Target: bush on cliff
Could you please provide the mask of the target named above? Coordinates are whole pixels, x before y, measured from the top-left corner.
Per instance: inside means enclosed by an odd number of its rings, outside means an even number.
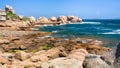
[[[7,12],[6,15],[6,19],[9,20],[20,20],[26,21],[30,19],[24,16],[21,20],[19,17],[17,14],[11,12]]]
[[[6,15],[6,19],[9,20],[19,19],[17,15],[11,12],[7,12]]]

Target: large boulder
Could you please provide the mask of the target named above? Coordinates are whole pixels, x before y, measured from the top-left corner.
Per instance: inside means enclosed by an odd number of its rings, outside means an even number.
[[[71,22],[82,22],[82,19],[76,16],[68,16],[68,20]]]
[[[37,21],[37,23],[44,23],[42,24],[46,23],[48,23],[51,22],[47,19],[49,18],[44,17],[40,17]]]
[[[31,16],[29,17],[30,23],[35,23],[36,21],[35,17]]]
[[[105,62],[103,59],[102,60],[100,55],[91,54],[88,54],[86,57],[86,58],[83,65],[84,67],[85,68],[111,68],[113,67],[108,64],[110,63]]]
[[[31,57],[31,54],[30,53],[26,53],[22,51],[18,51],[20,52],[15,53],[15,58],[22,61],[27,59]]]
[[[46,52],[47,56],[51,59],[58,58],[60,56],[67,56],[66,51],[65,53],[65,48],[61,46],[57,47],[51,49]]]
[[[83,61],[87,53],[87,51],[83,49],[79,49],[77,50],[73,50],[67,57],[59,58],[54,59],[47,62],[45,62],[41,64],[41,68],[83,68],[82,63],[83,65]]]
[[[59,23],[63,23],[64,24],[68,23],[68,19],[67,16],[61,16],[57,18],[57,20]]]
[[[43,63],[41,64],[41,68],[84,68],[82,66],[82,62],[78,60],[74,59],[61,58],[57,58],[48,62]]]
[[[55,22],[57,21],[57,18],[53,16],[49,18],[50,21]]]

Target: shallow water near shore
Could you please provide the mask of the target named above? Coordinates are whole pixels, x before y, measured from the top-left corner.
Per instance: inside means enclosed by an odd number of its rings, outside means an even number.
[[[54,26],[44,26],[39,29],[39,31],[52,32],[54,33],[50,36],[54,37],[67,38],[75,38],[79,37],[84,38],[88,38],[97,39],[103,41],[104,45],[109,46],[107,47],[112,47],[116,45],[120,40],[120,20],[83,20],[83,21],[82,23],[76,22],[78,23],[73,23],[64,25]]]

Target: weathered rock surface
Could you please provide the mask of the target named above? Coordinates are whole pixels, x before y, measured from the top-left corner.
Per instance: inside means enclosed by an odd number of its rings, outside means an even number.
[[[26,53],[22,51],[18,51],[20,52],[15,53],[15,58],[20,60],[23,61],[31,57],[31,54],[30,53]]]
[[[37,21],[37,23],[44,23],[42,24],[46,23],[48,23],[51,22],[47,19],[49,18],[44,17],[40,17]]]
[[[53,22],[57,22],[57,18],[53,16],[48,19]]]
[[[68,21],[73,22],[82,22],[82,19],[78,18],[80,17],[74,16],[68,16]]]
[[[92,54],[88,54],[90,55],[87,55],[83,65],[84,65],[84,68],[112,68],[109,64],[108,65],[106,61],[105,63],[105,61],[101,59],[101,56]]]
[[[34,23],[32,24],[36,23],[36,21],[35,17],[31,16],[28,18],[30,19],[30,23]]]
[[[5,21],[6,19],[6,15],[5,11],[0,9],[0,21]]]
[[[63,58],[57,58],[49,61],[41,64],[41,68],[83,68],[82,65],[84,59],[87,53],[87,51],[83,49],[77,49],[79,50],[75,50],[70,53],[67,57]]]
[[[113,50],[113,54],[115,58],[114,63],[115,68],[119,68],[120,66],[120,41],[119,43]]]

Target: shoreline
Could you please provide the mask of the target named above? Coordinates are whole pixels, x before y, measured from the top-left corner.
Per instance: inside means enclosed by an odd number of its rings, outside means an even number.
[[[113,49],[103,46],[103,42],[95,39],[81,38],[71,38],[67,39],[59,38],[55,38],[47,36],[48,35],[52,34],[52,32],[43,32],[30,30],[36,25],[34,24],[51,24],[51,20],[53,23],[53,25],[59,22],[59,24],[68,24],[72,22],[74,23],[77,22],[83,22],[81,21],[83,20],[76,16],[61,16],[57,18],[56,17],[52,17],[49,19],[48,19],[44,17],[40,17],[39,19],[35,19],[34,17],[30,17],[29,19],[24,17],[20,17],[16,19],[7,17],[10,19],[3,22],[0,22],[0,65],[1,67],[10,68],[47,68],[58,67],[62,68],[62,66],[66,68],[74,68],[72,67],[79,68],[83,68],[83,65],[87,67],[91,62],[91,60],[93,60],[92,62],[98,64],[98,66],[103,66],[103,67],[104,68],[111,66],[112,66],[113,62],[114,59],[110,57],[112,56],[109,54],[110,56],[107,55],[107,52],[111,52],[112,50]],[[8,6],[6,7],[7,11],[5,12],[12,12],[12,9]],[[100,61],[96,62],[96,60],[97,59]],[[92,63],[90,67],[94,65]],[[25,22],[24,19],[27,19]],[[11,14],[15,15],[14,13]],[[103,65],[104,65],[106,66],[104,67]],[[110,60],[107,59],[109,58]],[[107,63],[109,62],[110,64]],[[76,65],[78,66],[75,66]]]

